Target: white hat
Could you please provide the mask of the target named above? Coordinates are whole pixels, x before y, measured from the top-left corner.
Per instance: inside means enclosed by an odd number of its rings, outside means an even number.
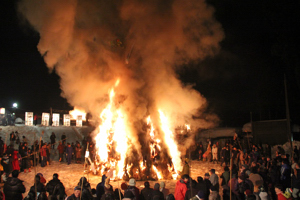
[[[131,178],[129,181],[129,186],[135,186],[136,184],[136,183],[135,179]]]

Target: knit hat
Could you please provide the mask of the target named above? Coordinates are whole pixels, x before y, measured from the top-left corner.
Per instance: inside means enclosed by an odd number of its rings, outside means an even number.
[[[131,186],[135,186],[136,184],[135,178],[134,180],[132,177],[129,181],[129,184],[127,185]]]
[[[76,186],[74,189],[74,191],[77,190],[81,190],[81,187],[80,186]]]
[[[210,171],[211,173],[215,173],[215,169],[211,169]]]
[[[124,181],[121,185],[121,189],[124,190],[126,190],[128,186],[127,185]]]
[[[205,173],[205,176],[210,176],[209,173]]]

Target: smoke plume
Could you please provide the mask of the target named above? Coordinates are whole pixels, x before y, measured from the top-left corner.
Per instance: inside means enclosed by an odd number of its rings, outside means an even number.
[[[197,128],[208,128],[215,124],[217,117],[210,114],[204,114],[207,103],[205,98],[190,85],[185,85],[179,79],[174,70],[192,60],[202,60],[219,52],[219,43],[225,37],[221,26],[214,18],[214,9],[202,0],[143,0],[62,0],[21,0],[18,7],[20,12],[40,35],[38,49],[50,70],[55,70],[60,77],[62,95],[71,105],[83,108],[92,115],[95,120],[99,120],[99,116],[109,100],[108,92],[114,85],[117,79],[121,81],[115,89],[117,103],[127,112],[128,122],[132,128],[132,139],[137,142],[139,120],[143,120],[150,114],[155,124],[159,124],[158,109],[165,113],[172,128],[188,123]]]

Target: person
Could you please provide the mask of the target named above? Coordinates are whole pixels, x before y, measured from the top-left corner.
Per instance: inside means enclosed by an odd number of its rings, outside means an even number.
[[[41,150],[40,148],[41,163],[41,167],[45,167],[47,164],[47,152],[46,147],[47,149],[46,144],[45,142],[42,146]]]
[[[1,165],[3,166],[3,171],[5,172],[6,178],[7,178],[12,171],[12,162],[11,164],[10,159],[7,153],[4,153],[1,161]]]
[[[19,159],[19,155],[18,157],[19,152],[16,150],[14,150],[13,155],[13,159],[12,164],[13,170],[21,171],[20,170]]]
[[[159,187],[160,189],[160,185],[159,183],[155,183],[154,188],[150,194],[148,198],[148,200],[164,200],[164,196],[162,192],[160,192]]]
[[[124,198],[121,200],[133,200],[134,198],[134,194],[130,191],[126,191],[124,194]]]
[[[40,177],[41,176],[37,175],[35,177],[35,182],[34,184],[30,189],[29,193],[33,194],[33,195],[36,199],[41,193],[46,192],[46,190],[44,184],[40,182]],[[37,191],[37,195],[36,193],[35,191]]]
[[[50,140],[51,142],[50,141],[52,149],[54,149],[56,136],[54,132],[53,131],[50,137]]]
[[[185,158],[183,169],[181,173],[181,175],[188,174],[188,176],[190,172],[189,168],[190,168],[188,163],[189,159],[187,158]]]
[[[81,148],[80,143],[77,143],[76,147],[75,148],[75,152],[76,156],[75,154],[76,159],[76,163],[80,163],[79,164],[81,163],[81,158],[82,146]]]
[[[209,173],[205,173],[204,177],[204,181],[206,189],[205,195],[206,193],[205,199],[208,199],[210,192],[210,188],[212,184],[210,180],[210,176]]]
[[[239,198],[244,199],[245,199],[245,198],[244,194],[247,189],[249,189],[253,194],[253,188],[254,190],[252,182],[243,175],[240,175],[238,178],[238,194]]]
[[[291,181],[291,175],[290,177],[291,172],[291,168],[290,168],[288,160],[286,158],[282,160],[282,165],[280,171],[280,182],[283,187],[283,190],[285,190],[285,189],[290,187]]]
[[[74,193],[66,198],[66,200],[80,200],[81,188],[78,186],[77,185],[74,189]]]
[[[16,170],[15,169],[12,173],[12,177],[7,178],[7,181],[5,182],[3,190],[5,195],[5,199],[10,200],[22,200],[23,198],[22,194],[25,193],[25,189],[26,190],[22,180],[21,180],[18,178],[19,172]]]
[[[60,140],[58,147],[57,148],[59,152],[59,162],[62,162],[63,160],[63,155],[65,150],[65,146]]]
[[[187,200],[189,200],[193,197],[197,195],[198,191],[197,186],[197,182],[195,180],[191,180],[191,188],[190,188],[186,191],[184,199]]]
[[[104,188],[104,195],[102,195],[101,199],[103,200],[112,199],[114,200],[115,199],[114,194],[113,187],[109,184],[110,180],[111,179],[107,178],[105,179]]]
[[[225,166],[224,169],[224,171],[220,177],[222,179],[221,186],[226,185],[228,184],[230,177],[230,172],[228,166]]]
[[[213,160],[212,158],[213,162],[214,164],[216,160],[217,164],[218,164],[218,149],[216,145],[217,144],[214,144],[212,150],[212,154]]]
[[[211,175],[210,173],[210,178],[209,179],[212,185],[213,186],[217,187],[218,190],[219,186],[219,179],[218,175],[215,174],[215,169],[211,169],[210,171]]]
[[[56,173],[53,174],[53,179],[48,182],[45,188],[46,190],[49,194],[49,198],[53,197],[51,196],[57,197],[57,199],[61,200],[65,198],[66,194],[65,192],[65,188],[63,184],[58,178],[58,174]]]
[[[90,184],[87,180],[86,177],[81,177],[77,185],[78,186],[81,188],[82,188],[82,190],[81,199],[88,200],[92,200],[93,198],[91,190]]]
[[[176,200],[184,200],[185,194],[187,190],[187,185],[186,185],[189,179],[189,175],[185,174],[180,178],[182,179],[178,180],[175,186],[175,189],[174,196]]]
[[[151,186],[150,185],[148,181],[144,182],[144,189],[141,190],[141,196],[140,194],[141,200],[148,200],[149,195],[152,193],[153,189],[149,187]]]
[[[107,177],[105,176],[107,175],[102,175],[102,180],[101,182],[97,184],[96,188],[96,192],[97,200],[100,200],[103,194],[105,193],[104,188],[105,181]]]
[[[66,156],[68,164],[68,165],[71,164],[72,158],[73,153],[74,155],[73,149],[70,144],[71,143],[67,143],[66,152]]]
[[[125,192],[127,191],[131,191],[133,193],[134,197],[133,199],[135,200],[139,200],[140,198],[140,194],[139,190],[136,186],[136,182],[134,178],[131,178],[129,181],[127,189],[126,188]]]
[[[166,196],[169,195],[170,192],[169,189],[168,190],[165,186],[165,182],[161,181],[163,182],[160,182],[160,190],[164,195],[165,200],[166,198]]]

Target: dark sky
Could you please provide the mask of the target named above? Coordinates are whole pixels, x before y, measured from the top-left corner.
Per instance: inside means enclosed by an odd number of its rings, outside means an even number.
[[[216,56],[197,63],[191,63],[182,71],[178,72],[181,79],[187,83],[195,83],[195,89],[199,90],[209,101],[209,110],[219,115],[222,126],[241,126],[250,120],[250,112],[252,112],[253,120],[281,119],[285,117],[284,74],[286,74],[290,110],[292,122],[300,124],[300,67],[299,56],[300,32],[298,31],[300,15],[299,10],[299,1],[277,0],[258,1],[210,0],[207,2],[215,7],[217,20],[222,24],[225,34],[225,38],[221,44],[222,51]],[[70,109],[66,100],[60,97],[59,78],[54,72],[50,73],[36,47],[39,40],[39,34],[30,29],[20,25],[16,10],[16,0],[2,0],[0,4],[0,100],[0,107],[11,107],[13,102],[18,102],[20,110],[40,112],[51,107],[57,109]]]

